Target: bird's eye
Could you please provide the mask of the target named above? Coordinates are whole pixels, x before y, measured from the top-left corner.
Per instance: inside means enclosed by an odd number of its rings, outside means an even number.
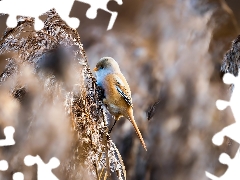
[[[100,69],[103,69],[103,66],[100,66]]]

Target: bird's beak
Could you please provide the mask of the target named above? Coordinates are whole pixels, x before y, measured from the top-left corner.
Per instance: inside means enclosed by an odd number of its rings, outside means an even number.
[[[96,67],[92,70],[97,71],[98,71],[98,68]]]

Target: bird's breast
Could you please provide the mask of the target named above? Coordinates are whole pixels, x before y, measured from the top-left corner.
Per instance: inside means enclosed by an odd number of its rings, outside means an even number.
[[[112,114],[119,114],[120,112],[120,110],[118,106],[114,104],[110,103],[108,103],[107,107],[108,105],[108,109],[111,113]]]
[[[105,92],[105,96],[110,107],[111,105],[113,110],[114,108],[114,110],[118,108],[118,109],[123,107],[127,106],[127,105],[126,101],[122,98],[121,94],[117,91],[115,78],[110,74],[105,77],[105,82],[104,80],[103,87]]]
[[[100,69],[100,70],[96,72],[96,77],[98,86],[101,86],[104,90],[105,87],[104,86],[106,78],[106,76],[107,76],[111,73],[109,72],[111,71],[107,70]]]

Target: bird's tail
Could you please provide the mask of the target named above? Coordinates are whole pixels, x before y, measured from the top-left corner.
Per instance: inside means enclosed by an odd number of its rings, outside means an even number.
[[[138,128],[138,127],[134,119],[133,115],[132,114],[129,118],[129,119],[133,126],[135,130],[135,131],[139,138],[142,144],[142,145],[147,152],[147,149],[144,141],[140,131]]]

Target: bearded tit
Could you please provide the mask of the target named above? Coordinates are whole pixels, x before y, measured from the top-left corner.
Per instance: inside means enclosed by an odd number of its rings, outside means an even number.
[[[147,149],[144,141],[136,123],[134,119],[133,112],[133,105],[132,101],[130,88],[125,78],[121,72],[118,64],[113,58],[109,57],[102,57],[94,69],[96,76],[97,81],[97,85],[101,87],[104,91],[105,98],[103,100],[104,105],[105,105],[110,113],[114,116],[115,120],[113,127],[118,119],[123,116],[128,119],[132,124],[145,150],[147,151]],[[111,132],[113,126],[110,131]]]

